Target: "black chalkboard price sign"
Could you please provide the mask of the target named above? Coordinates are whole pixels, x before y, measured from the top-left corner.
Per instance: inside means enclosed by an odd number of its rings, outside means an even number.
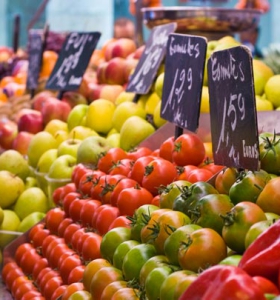
[[[39,32],[34,30],[34,31],[30,30],[32,31],[29,31],[28,52],[28,69],[27,84],[27,88],[30,90],[36,89],[38,85],[38,81],[41,65],[42,59],[43,45],[43,41],[42,36]]]
[[[101,33],[97,32],[71,32],[67,37],[63,45],[59,55],[58,59],[50,76],[46,84],[46,88],[52,90],[59,90],[61,91],[70,90],[68,91],[75,90],[80,86],[82,79],[84,73],[87,67],[92,54],[100,38]]]
[[[195,132],[198,127],[203,79],[207,42],[205,38],[196,36],[177,34],[170,34],[167,45],[167,49],[165,63],[165,74],[164,78],[161,111],[161,117],[175,124],[179,127]]]
[[[211,131],[213,147],[214,163],[242,169],[259,170],[259,152],[258,131],[252,67],[252,58],[249,49],[243,46],[239,46],[230,49],[214,52],[209,59],[207,68],[208,74],[210,105]]]
[[[169,23],[169,24],[157,26],[152,29],[151,33],[147,42],[145,48],[135,69],[130,79],[126,88],[126,92],[132,92],[138,94],[146,94],[149,92],[152,85],[155,79],[159,67],[162,62],[166,52],[166,46],[169,34],[174,32],[176,28],[177,24],[175,23]]]

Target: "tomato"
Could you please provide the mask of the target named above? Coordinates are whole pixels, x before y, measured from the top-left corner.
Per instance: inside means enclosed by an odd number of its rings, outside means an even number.
[[[199,199],[196,204],[193,210],[190,211],[191,219],[192,223],[199,225],[203,227],[211,228],[217,232],[221,235],[224,222],[223,218],[220,216],[230,211],[233,207],[231,200],[228,195],[224,194],[209,194]]]
[[[84,283],[78,282],[74,283],[73,283],[69,285],[68,285],[64,291],[61,296],[61,300],[68,300],[72,294],[73,294],[78,291],[82,291],[84,287],[83,284]]]
[[[122,180],[126,178],[124,175],[119,174],[111,175],[110,174],[106,176],[105,181],[103,184],[100,184],[100,189],[101,187],[100,194],[100,199],[103,204],[110,204],[111,202],[111,195],[114,189]]]
[[[154,246],[149,244],[139,244],[134,247],[130,250],[128,251],[123,260],[123,262],[122,269],[125,280],[131,280],[135,278],[137,281],[139,278],[140,271],[145,262],[151,257],[156,255],[156,250]]]
[[[198,169],[198,166],[191,165],[187,165],[185,166],[177,167],[178,176],[178,180],[183,180],[187,181],[188,175],[189,177],[190,172],[196,169]]]
[[[148,275],[145,282],[145,289],[147,298],[151,300],[155,300],[159,299],[160,295],[160,291],[163,283],[168,276],[173,272],[173,268],[167,265],[165,266],[158,267],[152,270]]]
[[[91,294],[87,291],[81,290],[82,291],[77,291],[72,294],[68,299],[69,300],[75,300],[79,299],[88,300],[92,300]]]
[[[117,206],[117,200],[120,192],[124,189],[130,187],[134,187],[137,185],[137,181],[134,180],[129,178],[125,178],[121,180],[115,185],[113,190],[111,194],[110,200],[110,204],[114,206]]]
[[[178,300],[186,290],[197,278],[197,274],[191,274],[193,275],[189,275],[182,277],[182,278],[177,284],[174,291],[174,300]]]
[[[141,286],[145,286],[146,279],[152,270],[158,267],[166,266],[170,265],[170,264],[167,257],[164,255],[155,255],[148,259],[143,265],[140,271],[139,278],[140,287]]]
[[[112,263],[113,261],[113,256],[115,251],[118,246],[119,245],[123,242],[131,239],[131,229],[123,227],[118,227],[112,229],[105,234],[102,239],[100,247],[101,255],[102,257]]]
[[[95,273],[91,281],[90,288],[90,292],[92,296],[93,299],[100,299],[101,295],[106,287],[106,286],[115,281],[118,281],[123,280],[123,276],[121,270],[118,269],[114,267],[103,267]]]
[[[81,179],[82,176],[92,170],[87,166],[81,163],[78,163],[74,168],[72,172],[71,179],[71,183],[72,181],[75,185],[76,189],[80,188],[79,187],[79,183]]]
[[[155,195],[157,196],[154,196],[151,202],[151,204],[159,207],[160,205],[160,195]]]
[[[20,264],[20,262],[22,258],[23,254],[24,254],[29,251],[35,249],[32,244],[31,244],[27,242],[25,243],[24,243],[20,245],[19,246],[16,250],[15,252],[15,256],[14,257],[17,264]]]
[[[50,278],[45,284],[43,288],[43,294],[46,300],[47,299],[51,299],[52,296],[59,287],[63,284],[62,280],[60,276],[55,276],[57,277]]]
[[[132,223],[131,226],[131,238],[135,240],[140,242],[141,240],[141,232],[142,228],[146,225],[146,220],[147,222],[150,218],[150,214],[155,210],[158,210],[159,208],[160,207],[153,205],[149,204],[147,205],[143,205],[136,209],[132,217],[129,217]]]
[[[198,166],[203,160],[205,156],[205,150],[204,145],[202,141],[197,134],[190,132],[186,133],[184,133],[175,139],[174,144],[174,150],[172,154],[172,158],[174,163],[179,166],[191,165],[195,165]]]
[[[192,183],[194,183],[200,181],[208,181],[213,175],[213,173],[209,170],[202,168],[198,168],[193,170],[189,173],[189,174],[187,178],[188,181]]]
[[[73,220],[70,218],[65,218],[60,224],[58,227],[58,235],[59,237],[63,237],[64,235],[64,233],[66,229],[69,225],[73,223]]]
[[[157,195],[159,190],[159,189],[162,185],[165,186],[173,182],[177,177],[177,171],[175,165],[170,162],[166,160],[158,158],[149,163],[145,168],[145,171],[144,176],[142,180],[142,186],[152,193],[153,195]]]
[[[97,208],[101,206],[101,201],[97,200],[88,199],[84,204],[81,209],[80,213],[80,217],[81,223],[83,227],[91,227],[92,225],[92,219],[95,212]]]
[[[72,201],[69,207],[69,217],[75,222],[80,222],[80,215],[82,208],[87,202],[89,200],[83,199],[76,198],[76,199]]]
[[[60,243],[55,246],[50,250],[48,259],[49,265],[53,268],[57,268],[60,259],[63,254],[68,255],[70,255],[74,253],[75,252],[64,243]]]
[[[242,253],[245,249],[245,238],[248,231],[251,226],[257,222],[266,220],[265,212],[260,208],[257,204],[250,202],[245,201],[237,204],[228,212],[223,216],[224,220],[224,225],[222,231],[222,235],[227,245],[230,249],[235,251],[238,253]]]
[[[67,284],[69,275],[73,268],[74,268],[83,264],[79,256],[75,254],[73,254],[63,259],[62,262],[60,259],[58,267],[61,277],[63,281],[63,283]]]
[[[37,231],[34,235],[30,241],[32,244],[34,248],[39,249],[42,247],[43,242],[50,234],[50,230],[46,229],[42,229],[42,230]]]
[[[93,183],[91,188],[90,191],[90,197],[95,200],[100,200],[102,199],[102,195],[101,194],[103,189],[105,185],[108,180],[108,178],[112,175],[102,175],[99,177],[94,179],[92,183]]]
[[[171,162],[173,162],[172,153],[173,155],[174,147],[174,136],[172,136],[163,141],[164,142],[160,145],[159,152],[159,156]]]
[[[112,299],[113,295],[119,290],[127,287],[127,282],[123,280],[119,280],[121,281],[115,281],[106,286],[103,291],[100,297],[100,300],[103,300]]]
[[[79,199],[81,198],[81,194],[78,192],[72,192],[68,194],[63,198],[62,203],[63,209],[65,213],[65,217],[69,217],[69,209],[70,205],[75,199]]]
[[[71,240],[74,233],[81,228],[81,225],[76,223],[73,223],[69,225],[68,226],[65,230],[63,236],[64,239],[66,244],[69,245],[71,245]]]
[[[236,181],[231,187],[229,191],[229,195],[233,203],[236,204],[243,201],[250,201],[255,203],[258,197],[262,190],[269,181],[271,179],[270,176],[267,172],[262,170],[258,171],[244,171],[240,172]]]
[[[264,294],[272,294],[276,296],[280,294],[280,292],[278,288],[273,282],[266,278],[261,276],[253,276],[252,278],[257,284],[260,287]]]
[[[131,222],[128,217],[129,216],[124,215],[122,216],[120,216],[115,219],[111,224],[109,228],[109,230],[114,229],[112,228],[122,227],[131,228]]]
[[[43,257],[46,257],[47,251],[48,248],[51,242],[60,238],[55,235],[48,235],[44,240],[42,244],[41,251]]]
[[[99,234],[92,232],[88,236],[83,243],[82,249],[81,251],[81,255],[84,261],[89,261],[101,257],[100,250],[100,246],[102,239],[102,238]]]
[[[91,291],[90,290],[91,281],[93,277],[97,272],[99,270],[104,267],[108,267],[112,266],[109,261],[105,260],[107,259],[100,258],[98,259],[93,260],[86,265],[83,276],[83,280],[82,280],[84,287],[87,291]]]
[[[108,232],[109,229],[113,221],[119,216],[120,216],[120,212],[118,207],[111,206],[110,204],[106,204],[102,205],[96,209],[96,212],[93,217],[93,222],[92,227],[97,230],[97,232],[101,235],[103,235]]]
[[[46,213],[45,220],[46,227],[49,229],[51,234],[57,234],[58,228],[58,227],[62,221],[65,217],[65,213],[61,208],[57,207],[50,210]]]
[[[134,160],[126,158],[121,160],[120,160],[115,163],[110,170],[109,174],[111,175],[120,174],[126,176],[128,176],[134,163]]]
[[[219,193],[228,195],[231,187],[235,182],[238,176],[238,172],[236,168],[226,168],[221,171],[220,171],[216,177],[215,182],[215,187],[218,191]]]
[[[86,267],[85,265],[80,265],[76,266],[76,267],[72,269],[68,277],[68,280],[67,284],[71,284],[77,282],[81,282],[83,278],[84,271]]]
[[[20,268],[21,267],[25,274],[30,275],[32,274],[34,266],[41,258],[41,255],[37,253],[35,249],[33,249],[28,251],[23,254],[19,263]]]
[[[175,293],[178,286],[180,282],[188,280],[189,284],[195,280],[196,279],[198,275],[194,274],[191,272],[187,270],[178,270],[168,275],[162,283],[160,289],[160,299],[165,300],[174,299]]]
[[[265,221],[260,221],[252,225],[247,232],[245,238],[245,248],[246,250],[253,241],[263,232],[271,226],[274,222],[273,220],[263,220]]]
[[[35,290],[36,292],[36,288],[34,286],[32,281],[27,279],[25,280],[27,281],[23,282],[17,286],[16,286],[15,290],[13,294],[14,299],[17,300],[21,300],[24,295],[25,294],[31,290]]]
[[[113,166],[115,164],[119,161],[127,158],[127,154],[123,149],[116,147],[110,149],[106,152],[102,153],[101,154],[98,160],[97,167],[99,170],[103,172],[108,174],[110,170]]]
[[[87,231],[87,229],[83,227],[81,227],[81,228],[74,232],[71,238],[71,242],[70,243],[72,249],[76,252],[80,254],[80,252],[78,252],[78,247],[80,243],[79,241],[81,236],[83,236]]]
[[[39,284],[39,288],[42,294],[44,295],[45,293],[45,289],[46,283],[52,279],[57,278],[59,279],[60,284],[62,284],[62,280],[60,276],[59,277],[59,272],[55,270],[50,269],[49,271],[45,273],[43,277],[41,279]],[[55,291],[55,288],[54,289]]]
[[[274,214],[280,215],[280,211],[279,206],[280,208],[279,201],[280,192],[279,189],[279,184],[280,182],[279,177],[271,179],[260,193],[257,199],[256,204],[262,208],[265,212],[276,213]]]
[[[137,185],[138,186],[123,189],[119,194],[117,201],[117,207],[119,208],[120,214],[125,215],[131,216],[133,215],[135,210],[139,208],[141,206],[147,204],[151,204],[152,198],[153,200],[153,196],[147,189],[140,187],[142,186]]]
[[[45,296],[44,298],[41,293],[38,291],[35,290],[31,290],[29,291],[22,296],[21,300],[28,300],[32,299],[35,300],[33,299],[40,300],[45,300]]]
[[[217,264],[227,256],[227,247],[223,239],[217,232],[212,229],[208,228],[203,228],[194,231],[188,235],[179,248],[178,257],[178,261],[182,269],[188,270],[192,271],[196,273],[209,267]],[[208,254],[211,253],[211,255]]]
[[[32,277],[33,280],[36,281],[38,276],[42,269],[47,268],[45,267],[49,267],[49,264],[47,259],[46,258],[42,258],[36,262],[33,268]]]
[[[94,184],[94,182],[100,178],[100,177],[105,175],[105,173],[99,170],[92,170],[94,171],[89,171],[82,176],[79,182],[78,189],[81,194],[85,196],[89,196],[91,192],[91,189]]]
[[[185,180],[177,180],[171,183],[166,186],[163,186],[160,190],[160,208],[167,208],[172,209],[175,198],[183,191],[184,187],[185,186],[189,186],[192,184],[191,183]]]
[[[172,233],[168,236],[164,243],[164,253],[168,259],[171,264],[175,265],[179,265],[178,256],[179,247],[184,240],[186,236],[190,234],[194,231],[202,228],[201,226],[193,224],[188,224],[178,228]]]
[[[156,157],[149,155],[150,156],[146,156],[140,157],[136,160],[131,169],[131,171],[128,176],[130,178],[136,181],[140,184],[142,183],[142,181],[145,171],[145,167],[151,162],[156,159]]]
[[[51,300],[55,300],[60,299],[65,290],[67,289],[68,285],[62,285],[58,287],[54,292],[51,297]]]
[[[171,210],[167,211],[160,216],[150,229],[150,235],[151,243],[153,243],[155,247],[158,254],[164,254],[164,244],[167,238],[178,228],[185,225],[190,224],[191,221],[189,217],[183,213],[179,211],[175,211]]]
[[[150,155],[152,154],[152,150],[147,147],[137,147],[127,152],[127,157],[130,159],[134,160],[134,161],[141,157]]]
[[[140,300],[140,294],[139,290],[134,288],[126,287],[127,288],[122,288],[115,292],[112,297],[111,300],[120,300],[125,299],[136,300]]]
[[[115,250],[113,256],[113,266],[121,270],[122,270],[122,265],[124,257],[128,251],[134,247],[135,246],[141,244],[137,241],[133,240],[127,240],[118,245],[118,246]]]
[[[25,275],[22,269],[13,261],[11,261],[4,265],[3,269],[2,270],[2,279],[6,286],[8,290],[10,290],[13,282],[14,282],[17,277]]]
[[[56,206],[62,206],[62,201],[65,196],[69,193],[72,192],[76,192],[76,187],[74,183],[71,182],[61,187],[55,189],[52,196],[53,197],[53,201]]]
[[[224,169],[226,167],[221,165],[216,165],[213,161],[207,158],[208,159],[205,159],[203,163],[199,165],[200,168],[209,170],[214,175],[218,173]]]
[[[220,260],[219,264],[226,265],[238,266],[239,263],[242,257],[242,255],[238,254],[232,254],[234,255],[230,255],[225,258],[221,261]]]
[[[32,240],[35,234],[39,231],[40,231],[44,230],[45,224],[44,222],[41,222],[36,224],[29,230],[28,235],[29,241],[33,241]]]

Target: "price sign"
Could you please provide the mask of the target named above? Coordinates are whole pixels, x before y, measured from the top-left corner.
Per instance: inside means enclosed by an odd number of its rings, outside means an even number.
[[[157,74],[158,69],[165,55],[166,50],[166,46],[169,34],[175,31],[177,24],[175,23],[170,23],[168,24],[154,27],[152,30],[144,50],[136,67],[128,83],[126,90],[128,92],[132,92],[138,94],[147,94],[151,87]]]
[[[46,87],[47,89],[56,90],[76,90],[80,86],[82,79],[84,73],[87,67],[92,54],[100,38],[101,34],[98,32],[71,32],[67,37],[63,45],[57,61],[51,74],[47,82]]]
[[[28,53],[28,71],[27,84],[27,88],[30,90],[36,89],[38,85],[38,80],[40,72],[42,59],[43,46],[43,42],[41,34],[37,31],[31,31],[29,32]]]
[[[214,162],[225,166],[253,170],[259,170],[259,152],[258,131],[252,67],[252,58],[249,49],[243,46],[239,46],[230,49],[214,52],[209,59],[208,64],[208,76],[210,100],[210,107],[211,129],[213,148]]]
[[[161,112],[161,117],[173,123],[182,128],[184,128],[194,132],[198,127],[200,108],[201,96],[203,81],[204,68],[207,44],[206,39],[202,37],[178,34],[170,34],[167,45],[167,50],[165,64],[165,74],[164,79]]]

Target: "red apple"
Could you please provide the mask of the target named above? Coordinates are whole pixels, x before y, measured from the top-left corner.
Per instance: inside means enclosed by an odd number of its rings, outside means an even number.
[[[125,79],[124,72],[126,64],[126,59],[119,57],[115,57],[109,61],[105,71],[106,83],[111,84],[117,84],[122,85],[126,82]]]
[[[106,69],[108,65],[108,62],[105,62],[101,63],[98,67],[96,72],[97,76],[97,81],[99,84],[106,83],[106,74],[105,76]]]
[[[64,92],[61,101],[64,102],[65,102],[69,104],[71,108],[72,108],[78,104],[87,104],[87,99],[81,94],[77,92],[71,91],[66,91],[68,92]]]
[[[12,145],[12,149],[16,150],[17,151],[23,155],[27,155],[28,151],[28,149],[31,139],[35,135],[29,132],[22,131],[20,132],[19,132],[13,141]]]
[[[104,99],[109,100],[113,102],[115,102],[115,100],[122,91],[124,91],[124,89],[122,85],[100,84],[92,84],[90,85],[89,85],[91,89],[88,97],[89,102],[91,102],[97,99]]]
[[[33,104],[34,111],[35,110],[41,111],[42,107],[43,107],[45,102],[49,100],[49,99],[54,97],[54,94],[50,91],[42,91],[35,95],[32,100]]]
[[[23,114],[19,119],[17,123],[18,125],[18,131],[24,131],[35,134],[39,132],[44,130],[44,127],[42,113],[38,111],[33,110],[32,112]]]
[[[43,122],[45,126],[50,120],[54,119],[58,119],[65,122],[67,121],[68,114],[69,114],[71,110],[71,106],[67,103],[54,98],[52,99],[54,100],[45,102],[45,103],[41,110],[43,118]]]
[[[126,38],[121,38],[119,39],[118,39],[107,47],[105,53],[105,57],[107,61],[108,61],[115,57],[120,57],[125,58],[132,53],[136,51],[137,47],[136,48],[136,43],[132,39]]]
[[[136,67],[139,61],[138,59],[130,58],[131,59],[126,59],[124,73],[125,82],[127,83],[129,80],[130,76]]]
[[[132,55],[133,58],[136,59],[140,59],[141,56],[145,49],[145,45],[141,45],[143,46],[138,47],[134,53]]]
[[[101,91],[104,85],[105,84],[89,83],[88,86],[88,93],[87,98],[89,102],[93,102],[92,101],[100,98]]]
[[[8,119],[4,118],[0,120],[0,145],[3,149],[7,150],[12,148],[13,139],[14,140],[18,133],[18,128],[17,123]]]

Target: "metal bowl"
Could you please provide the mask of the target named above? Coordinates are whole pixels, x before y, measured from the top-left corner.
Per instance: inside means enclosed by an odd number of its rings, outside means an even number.
[[[244,31],[258,26],[260,18],[262,12],[260,10],[252,9],[242,9],[244,10],[226,8],[204,7],[168,7],[141,8],[143,16],[143,22],[150,30],[155,26],[173,22],[177,22],[177,28],[176,32],[181,33],[206,33],[229,34]]]

